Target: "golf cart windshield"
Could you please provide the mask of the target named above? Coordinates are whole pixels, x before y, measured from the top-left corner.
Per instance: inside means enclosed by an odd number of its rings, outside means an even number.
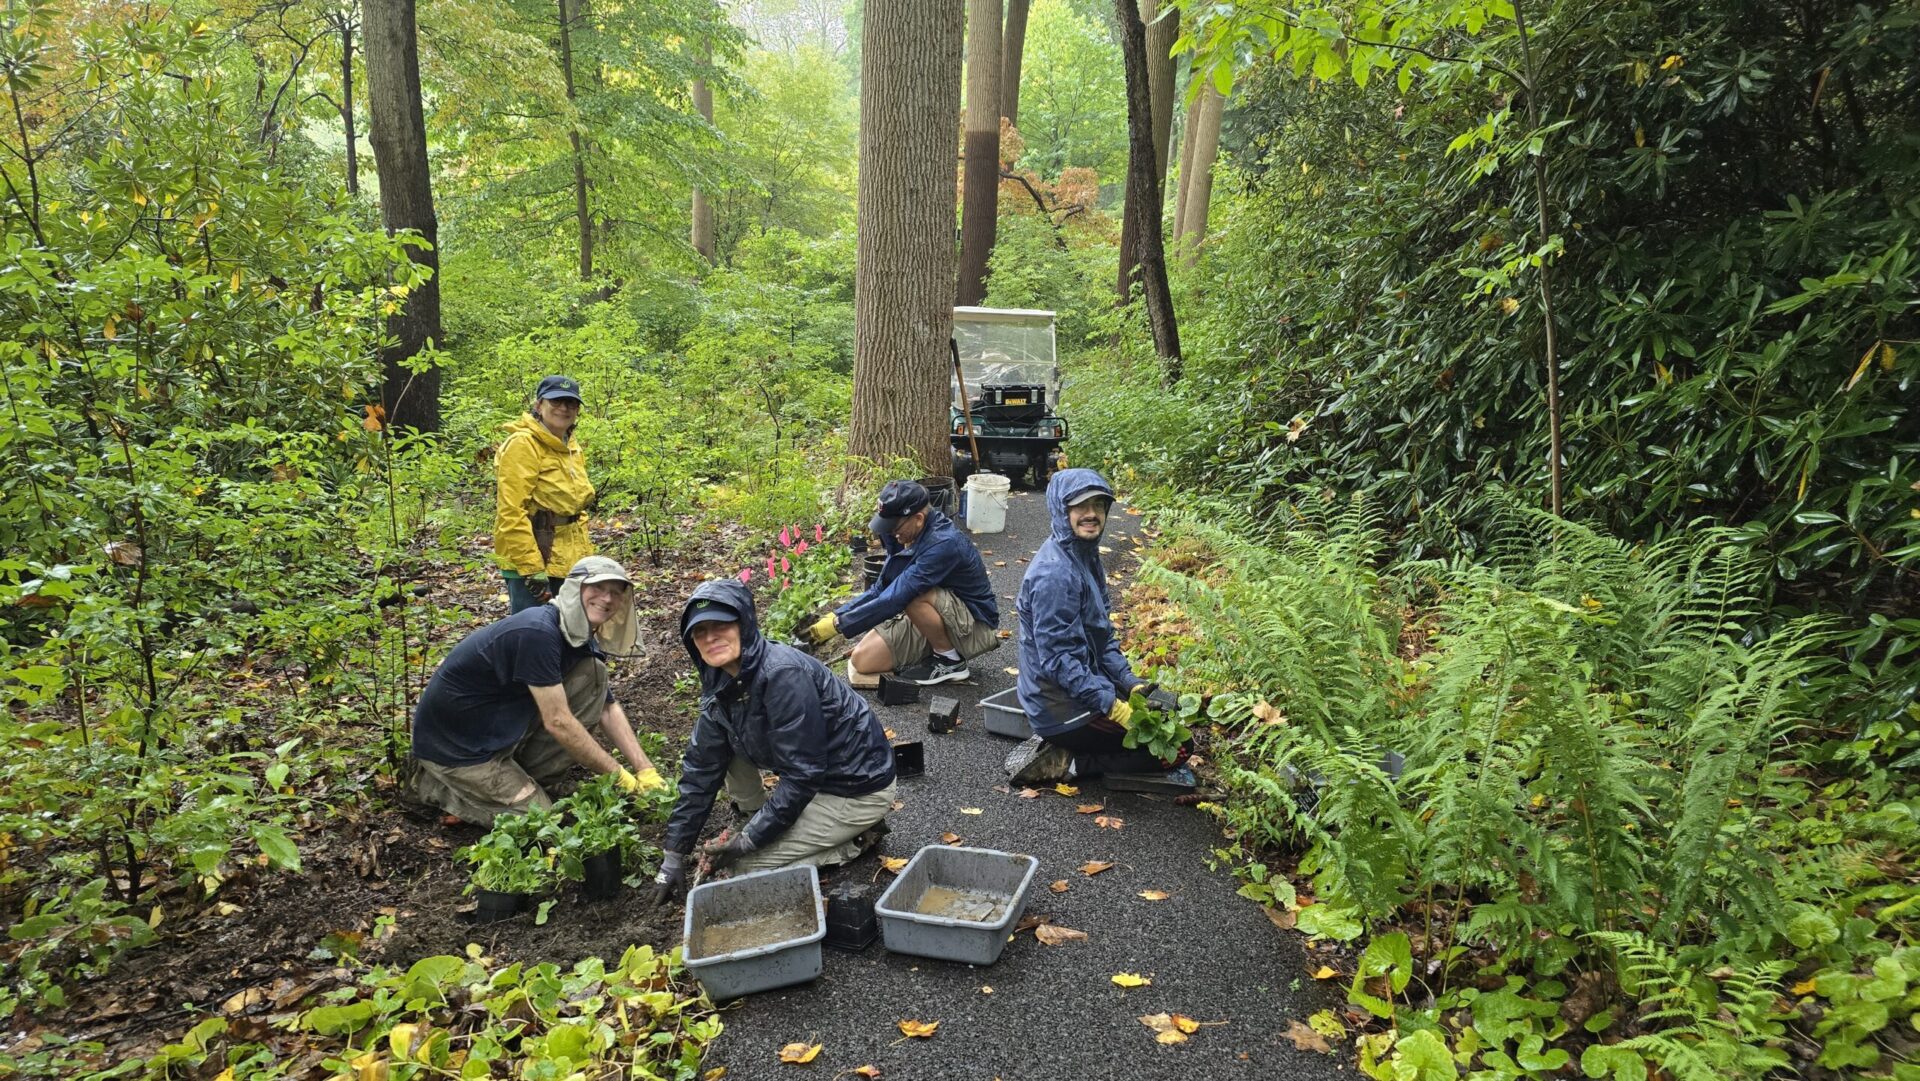
[[[968,393],[978,398],[984,386],[1037,385],[1046,387],[1049,402],[1058,402],[1060,376],[1055,357],[1054,313],[1050,311],[955,307],[953,322],[953,332]],[[960,406],[960,387],[952,387],[954,406]]]

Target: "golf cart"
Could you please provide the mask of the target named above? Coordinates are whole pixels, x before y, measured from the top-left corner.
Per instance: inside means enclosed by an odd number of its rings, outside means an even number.
[[[1035,488],[1043,488],[1053,471],[1065,464],[1061,445],[1070,435],[1066,419],[1057,413],[1061,376],[1055,356],[1054,313],[1050,311],[955,307],[953,318],[954,375],[950,415],[954,478],[958,484],[975,472],[999,473],[1013,479],[1028,470]]]

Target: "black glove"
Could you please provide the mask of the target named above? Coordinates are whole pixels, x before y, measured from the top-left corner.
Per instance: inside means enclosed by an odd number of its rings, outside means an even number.
[[[724,840],[711,841],[702,847],[702,854],[708,858],[715,869],[720,869],[729,865],[742,856],[755,850],[757,846],[749,839],[744,829],[737,829]]]
[[[687,854],[675,852],[664,852],[660,867],[654,879],[654,888],[651,898],[651,905],[656,907],[667,902],[685,885],[686,877],[685,862]]]
[[[1180,707],[1179,699],[1171,692],[1163,689],[1156,683],[1140,683],[1133,688],[1133,693],[1141,695],[1150,707],[1159,711],[1177,713]]]
[[[555,590],[552,581],[548,576],[531,576],[525,579],[526,587],[535,604],[545,604],[555,596]]]

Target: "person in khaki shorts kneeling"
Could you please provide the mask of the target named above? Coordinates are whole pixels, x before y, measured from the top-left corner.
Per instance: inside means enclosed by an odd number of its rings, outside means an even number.
[[[870,707],[821,663],[794,647],[768,641],[758,631],[751,592],[737,579],[721,579],[697,587],[680,618],[683,640],[701,678],[700,711],[683,758],[677,803],[668,822],[653,901],[661,904],[684,885],[694,844],[722,786],[747,820],[699,850],[717,868],[745,872],[801,864],[829,866],[851,861],[880,839],[897,790],[892,751],[884,729]],[[762,768],[779,775],[771,793],[760,782]]]
[[[983,560],[970,539],[942,512],[930,506],[927,488],[914,481],[891,481],[883,490],[870,528],[881,540],[889,556],[877,581],[865,592],[809,628],[808,635],[818,645],[841,633],[849,638],[868,632],[856,644],[849,661],[853,674],[872,675],[891,671],[901,678],[924,685],[971,678],[967,659],[995,648],[999,644],[997,603]]]
[[[606,655],[631,653],[636,633],[630,580],[617,561],[603,556],[588,556],[574,564],[551,604],[533,606],[474,632],[457,644],[431,679],[416,708],[413,727],[414,794],[466,822],[489,826],[496,815],[552,805],[547,790],[576,762],[598,773],[616,773],[628,791],[664,787],[664,781],[640,748],[625,713],[610,691]],[[596,740],[603,732],[634,769],[623,768]]]

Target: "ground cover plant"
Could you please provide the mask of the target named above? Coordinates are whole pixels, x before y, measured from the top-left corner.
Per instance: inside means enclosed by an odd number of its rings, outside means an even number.
[[[1871,733],[1920,723],[1911,700],[1838,652],[1839,627],[1820,616],[1771,617],[1759,602],[1766,563],[1730,531],[1708,529],[1653,546],[1631,546],[1504,499],[1486,562],[1389,560],[1390,540],[1366,501],[1305,492],[1270,523],[1241,514],[1170,519],[1167,547],[1141,574],[1142,592],[1129,614],[1130,648],[1164,659],[1154,677],[1207,697],[1230,860],[1248,869],[1248,894],[1309,934],[1366,942],[1352,974],[1349,1014],[1363,1071],[1379,1077],[1547,1077],[1576,1062],[1588,1077],[1758,1077],[1791,1067],[1815,1076],[1910,1076],[1915,1068],[1909,987],[1916,888],[1902,855],[1916,840],[1915,790]],[[1297,861],[1286,878],[1268,866],[1282,852]],[[1404,770],[1382,768],[1387,753],[1404,756]]]

